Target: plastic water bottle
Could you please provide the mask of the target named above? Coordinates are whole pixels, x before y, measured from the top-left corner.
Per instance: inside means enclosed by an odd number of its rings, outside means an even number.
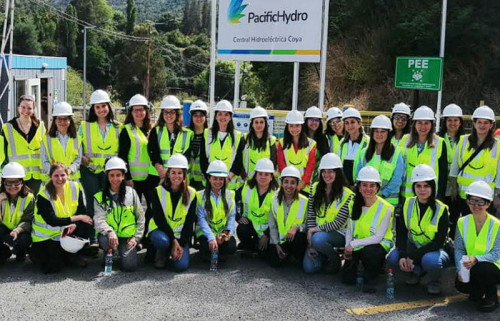
[[[356,281],[356,286],[359,290],[360,289],[363,287],[364,283],[364,269],[362,264],[358,262],[357,268]]]
[[[212,250],[211,256],[210,267],[210,271],[215,272],[218,270],[218,251],[216,248],[213,252]]]
[[[394,300],[394,277],[393,270],[391,269],[389,269],[387,274],[386,293],[386,297],[390,300]]]
[[[113,251],[110,247],[110,249],[108,249],[108,252],[105,258],[105,263],[104,274],[105,276],[109,276],[112,274],[113,256]]]

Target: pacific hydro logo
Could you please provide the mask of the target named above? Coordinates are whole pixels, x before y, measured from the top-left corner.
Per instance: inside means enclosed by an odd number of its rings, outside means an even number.
[[[287,24],[290,22],[307,21],[308,19],[308,12],[300,12],[296,10],[292,12],[288,12],[285,10],[279,10],[275,12],[271,10],[272,11],[265,11],[262,13],[248,12],[247,23],[276,23],[283,22]],[[243,4],[243,0],[231,0],[228,10],[228,21],[233,24],[237,24],[241,23],[239,20],[247,15],[241,13],[247,8],[248,4]]]

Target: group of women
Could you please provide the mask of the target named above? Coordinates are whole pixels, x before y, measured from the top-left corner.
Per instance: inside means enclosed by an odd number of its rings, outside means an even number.
[[[81,252],[101,248],[105,251],[114,250],[124,271],[137,269],[137,250],[141,243],[148,245],[148,254],[158,269],[171,265],[176,272],[189,269],[191,245],[198,244],[203,259],[209,260],[214,251],[222,262],[238,249],[257,254],[275,267],[294,259],[308,273],[341,271],[343,283],[352,284],[362,275],[364,292],[375,292],[377,279],[386,264],[407,274],[406,284],[417,285],[424,274],[428,274],[427,291],[434,295],[441,292],[441,271],[450,264],[453,254],[458,271],[470,272],[470,281],[458,275],[455,287],[477,301],[480,311],[493,311],[498,305],[496,286],[500,281],[500,221],[491,214],[500,203],[499,142],[494,138],[495,114],[488,106],[481,106],[474,111],[472,133],[464,134],[462,108],[452,104],[444,108],[442,130],[438,135],[435,131],[434,113],[428,106],[421,106],[412,113],[408,104],[395,104],[390,117],[379,115],[370,124],[370,135],[365,134],[360,112],[352,107],[343,110],[333,107],[326,112],[326,128],[323,132],[323,112],[313,106],[304,113],[293,110],[286,117],[283,137],[278,139],[269,132],[267,111],[261,107],[251,109],[249,133],[243,134],[234,128],[232,104],[224,100],[216,104],[212,126],[208,126],[207,105],[198,99],[190,105],[190,126],[183,127],[181,104],[175,96],[167,96],[160,102],[161,115],[151,129],[151,106],[145,97],[136,95],[130,99],[124,124],[116,122],[108,94],[98,89],[92,95],[88,119],[76,130],[71,105],[62,102],[54,106],[52,123],[46,134],[43,122],[36,118],[33,98],[22,96],[17,106],[19,116],[4,124],[0,141],[3,145],[6,162],[2,172],[1,193],[0,258],[5,261],[14,251],[17,260],[23,260],[31,245],[30,258],[46,273],[59,271],[65,264],[87,266]],[[450,250],[450,238],[454,238],[454,251]],[[143,196],[147,205],[144,210],[141,204]]]

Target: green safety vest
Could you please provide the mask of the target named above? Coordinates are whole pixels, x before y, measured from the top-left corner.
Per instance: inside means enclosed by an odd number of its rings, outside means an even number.
[[[64,205],[59,198],[53,200],[48,193],[44,186],[38,194],[38,197],[44,198],[50,202],[54,211],[56,216],[60,218],[67,218],[75,215],[78,207],[78,198],[82,188],[79,182],[67,181],[63,188],[64,188],[64,195],[65,201]],[[38,212],[38,208],[35,206],[34,220],[32,226],[32,242],[39,242],[51,239],[59,242],[64,226],[52,226],[46,223],[42,216]]]
[[[338,153],[339,148],[341,139],[341,136],[339,139],[339,136],[335,134],[331,135],[326,135],[326,137],[327,137],[330,150],[330,152],[334,153]]]
[[[390,222],[383,239],[380,243],[387,252],[393,245],[393,235],[392,226],[394,207],[388,202],[380,197],[377,197],[377,201],[372,205],[366,213],[362,213],[359,219],[355,221],[351,219],[351,231],[354,239],[364,239],[372,236],[376,234],[379,228],[385,214],[389,209],[391,212]],[[356,247],[355,251],[362,249],[364,247]]]
[[[392,136],[391,138],[391,142],[397,149],[400,144],[401,140],[403,140],[404,136],[403,134],[403,137],[400,139],[399,140],[394,137],[396,136]]]
[[[243,151],[243,163],[245,170],[247,174],[247,180],[250,180],[254,175],[256,162],[262,158],[266,158],[270,159],[271,152],[271,148],[276,142],[276,137],[271,135],[266,142],[266,146],[264,150],[259,150],[255,149],[247,143]],[[245,134],[245,139],[247,138],[248,134]]]
[[[436,186],[438,186],[439,170],[439,159],[442,153],[443,138],[436,135],[433,140],[434,148],[428,147],[428,143],[426,142],[423,150],[419,155],[418,151],[417,144],[410,148],[407,147],[407,143],[410,138],[409,133],[403,137],[400,143],[400,150],[404,159],[406,160],[406,178],[403,182],[403,186],[402,195],[407,198],[414,196],[412,189],[412,185],[411,178],[413,170],[418,164],[426,164],[430,166],[434,169],[436,176]]]
[[[259,238],[263,236],[265,231],[268,229],[268,219],[270,210],[271,210],[273,199],[275,193],[272,189],[267,193],[261,205],[259,205],[259,199],[258,190],[257,186],[250,188],[246,183],[241,191],[243,210],[243,217],[247,217],[251,222],[253,226],[259,237]]]
[[[109,128],[105,138],[103,139],[100,132],[99,126],[97,121],[93,122],[82,121],[81,126],[81,136],[83,152],[84,155],[90,158],[90,163],[87,168],[93,173],[97,174],[103,172],[106,160],[114,156],[118,156],[119,142],[119,135],[122,128],[122,124],[112,124]]]
[[[192,187],[188,187],[188,191],[189,195],[188,204],[184,205],[182,201],[182,196],[179,200],[175,209],[173,209],[170,192],[165,189],[162,185],[156,187],[157,196],[160,201],[164,215],[168,224],[172,230],[176,239],[180,239],[181,235],[189,208],[192,202],[196,196],[196,191]],[[149,224],[148,233],[154,230],[159,229],[154,219],[150,219]]]
[[[3,164],[5,160],[5,148],[4,137],[0,135],[0,164]]]
[[[349,200],[351,197],[351,201],[349,203],[349,214],[352,210],[352,196],[355,194],[348,188],[344,186],[342,197],[339,199],[331,201],[327,206],[323,203],[318,211],[316,211],[316,222],[317,226],[320,226],[335,221],[336,218],[340,210]],[[318,183],[313,184],[313,195],[316,195]],[[323,193],[326,191],[321,191],[319,192]]]
[[[102,209],[106,212],[106,222],[113,230],[119,238],[128,238],[132,237],[136,235],[137,227],[135,212],[135,206],[133,205],[127,206],[118,204],[112,200],[108,198],[104,204],[102,197],[103,192],[101,191],[94,195],[94,198]]]
[[[346,155],[347,155],[348,151],[348,141],[346,141],[344,136],[340,141],[337,153],[341,159],[343,163]],[[370,138],[369,136],[364,134],[361,141],[358,146],[354,160],[358,158],[360,151],[368,146]]]
[[[492,149],[482,149],[479,153],[457,176],[457,181],[459,188],[459,194],[462,199],[466,199],[466,192],[469,185],[475,181],[485,181],[494,191],[495,187],[495,179],[498,174],[497,171],[497,164],[499,160],[500,152],[498,148],[498,140],[495,140],[495,143]],[[459,153],[457,161],[458,168],[462,167],[463,163],[468,160],[470,156],[474,153],[474,149],[469,149],[469,139],[470,135],[462,135],[457,146]]]
[[[79,147],[81,143],[80,139],[78,137],[76,138],[69,137],[65,149],[62,147],[61,143],[57,137],[50,137],[49,135],[45,135],[43,141],[43,148],[45,148],[46,154],[50,163],[52,164],[56,162],[62,163],[68,167],[73,163],[78,156],[79,151]],[[73,181],[80,178],[80,172],[78,168],[77,172],[71,174],[70,177]],[[42,180],[47,183],[50,179],[48,174],[42,173]]]
[[[197,182],[202,183],[203,186],[205,186],[205,177],[203,173],[202,173],[200,161],[200,153],[195,157],[191,157],[194,155],[190,155],[189,161],[189,165],[188,176],[189,182]],[[193,140],[196,133],[192,132],[190,144]],[[191,131],[188,127],[184,129]],[[204,146],[200,146],[200,149],[205,147]]]
[[[459,218],[458,225],[459,232],[463,239],[467,255],[470,256],[479,256],[484,255],[492,251],[500,228],[500,220],[493,216],[488,214],[488,216],[478,235],[476,232],[475,222],[472,214]],[[493,263],[500,269],[500,259]]]
[[[231,190],[226,190],[225,196],[228,206],[228,213],[225,212],[223,203],[221,198],[217,206],[214,199],[210,196],[210,201],[212,206],[213,216],[211,220],[207,221],[214,235],[218,235],[225,229],[227,221],[229,214],[233,209],[235,202],[235,192]],[[197,192],[197,196],[198,206],[204,208],[206,199],[205,191],[203,190]],[[203,235],[201,228],[197,224],[196,229],[196,236],[199,237]]]
[[[440,220],[444,212],[448,207],[440,201],[436,199],[436,209],[434,213],[429,205],[422,219],[419,210],[418,201],[416,197],[406,198],[403,209],[405,225],[408,231],[408,239],[418,248],[419,248],[429,243],[434,239],[438,229],[439,220]]]
[[[171,154],[171,149],[168,128],[165,126],[161,127],[155,126],[157,134],[158,144],[160,152],[160,156],[163,163],[163,167],[166,168],[170,156],[175,154],[180,153],[184,154],[189,147],[193,136],[193,131],[185,128],[181,128],[177,134],[173,148],[172,153]]]
[[[1,204],[2,224],[6,226],[10,230],[15,229],[20,223],[25,210],[30,204],[34,200],[34,196],[31,192],[25,197],[17,197],[17,202],[16,200],[15,208],[13,212],[11,212],[10,202],[8,200],[4,200]]]
[[[296,151],[292,143],[288,149],[284,149],[283,150],[284,160],[287,166],[294,166],[299,170],[301,177],[304,175],[305,169],[307,166],[308,161],[310,152],[316,145],[315,141],[307,137],[308,143],[307,148],[301,148]],[[310,192],[310,184],[304,187],[304,192]],[[284,148],[284,140],[283,138],[279,141],[282,147]]]
[[[151,165],[150,159],[148,151],[148,139],[146,135],[141,130],[129,123],[124,126],[125,130],[126,130],[129,137],[131,143],[130,148],[128,154],[128,163],[132,180],[137,181],[144,181],[148,177],[149,173],[156,174],[157,175],[156,169]]]
[[[273,199],[272,214],[277,224],[279,237],[279,243],[282,244],[286,242],[286,236],[289,230],[293,227],[304,223],[307,211],[308,203],[308,199],[304,196],[302,194],[298,194],[298,199],[294,200],[291,205],[289,210],[288,215],[285,222],[284,206],[284,202],[278,203],[277,193]]]
[[[41,169],[42,167],[40,155],[40,150],[42,143],[43,137],[45,133],[45,129],[43,121],[41,121],[32,140],[28,143],[23,135],[13,128],[12,124],[6,122],[2,127],[3,132],[8,145],[7,155],[9,162],[16,162],[22,165],[25,170],[25,180],[36,179],[41,179]]]

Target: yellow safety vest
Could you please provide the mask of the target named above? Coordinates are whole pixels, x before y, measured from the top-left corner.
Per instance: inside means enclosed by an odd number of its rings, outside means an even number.
[[[334,134],[332,135],[326,135],[326,137],[327,137],[330,150],[330,152],[334,153],[338,153],[339,148],[341,139],[338,135]]]
[[[62,163],[68,167],[73,163],[78,156],[80,146],[81,142],[79,138],[73,138],[69,137],[67,142],[66,149],[62,147],[61,143],[57,137],[50,137],[49,135],[45,135],[43,141],[43,148],[45,148],[46,154],[50,163],[58,162]],[[80,173],[79,168],[76,172],[71,174],[70,177],[73,181],[80,178]],[[47,183],[50,179],[48,175],[42,172],[42,180]]]
[[[276,222],[278,229],[279,239],[279,243],[282,244],[286,242],[286,236],[289,230],[293,227],[304,223],[308,205],[308,199],[304,196],[302,194],[298,194],[298,199],[294,200],[291,205],[289,210],[288,215],[285,222],[284,206],[284,202],[278,203],[277,193],[273,199],[272,214]]]
[[[211,220],[207,221],[214,235],[218,235],[225,229],[227,221],[229,214],[233,209],[235,202],[235,192],[231,190],[226,190],[225,198],[228,205],[228,213],[225,212],[223,203],[221,199],[217,205],[214,199],[210,196],[210,203],[211,201],[213,215]],[[205,204],[206,196],[204,190],[197,192],[197,196],[198,206],[204,208]],[[196,227],[196,236],[200,237],[204,234],[198,224]]]
[[[149,173],[152,171],[157,173],[153,166],[153,170],[152,167],[148,151],[148,139],[146,135],[141,130],[129,123],[124,126],[125,130],[126,130],[129,137],[131,143],[128,155],[128,163],[132,180],[137,181],[143,181],[147,178]]]
[[[205,185],[205,177],[203,173],[202,173],[200,161],[200,153],[194,157],[193,158],[192,152],[189,159],[189,165],[188,176],[189,182],[196,182],[201,183],[204,187]],[[191,136],[190,146],[195,137],[195,134],[192,130],[193,134]],[[200,149],[205,147],[200,145]],[[190,130],[189,128],[185,128],[186,130]]]
[[[118,156],[119,142],[119,135],[122,128],[122,124],[111,124],[107,133],[105,139],[102,138],[97,121],[93,122],[82,121],[81,125],[82,133],[82,142],[83,154],[91,159],[90,163],[88,167],[90,171],[96,174],[103,172],[106,160],[114,156]]]
[[[331,201],[327,206],[323,203],[318,211],[316,211],[316,222],[317,226],[320,226],[335,221],[336,218],[340,210],[349,200],[351,197],[351,201],[349,203],[349,214],[352,210],[352,204],[353,206],[352,197],[355,194],[348,188],[344,186],[342,197],[339,199]],[[313,195],[316,195],[318,183],[313,184]],[[320,191],[321,193],[325,193],[325,191]]]
[[[67,181],[63,188],[64,188],[64,196],[65,200],[64,204],[58,197],[55,201],[52,199],[44,186],[38,194],[38,197],[44,198],[50,202],[54,211],[56,216],[62,218],[67,218],[75,215],[78,207],[78,199],[81,189],[80,183],[72,181]],[[46,223],[42,216],[38,212],[38,208],[35,206],[34,220],[32,226],[32,242],[39,242],[51,239],[59,242],[64,226],[52,226]]]
[[[102,209],[106,212],[106,222],[113,230],[119,238],[128,238],[132,237],[136,235],[137,227],[135,212],[135,206],[133,205],[127,206],[118,204],[112,200],[108,198],[104,204],[102,197],[104,192],[100,191],[94,195],[94,198]],[[132,188],[127,186],[126,188]],[[137,206],[141,206],[140,204]]]
[[[466,250],[467,256],[477,256],[484,255],[492,251],[497,236],[500,228],[500,220],[489,214],[483,226],[477,235],[475,223],[472,213],[459,219],[458,224],[458,228],[461,236],[462,236]],[[500,259],[493,263],[500,269]]]
[[[409,133],[403,137],[400,143],[400,150],[404,159],[406,160],[406,178],[403,182],[403,188],[402,195],[407,198],[414,196],[412,189],[411,177],[414,168],[420,164],[426,164],[430,166],[434,169],[436,176],[436,186],[438,186],[439,170],[439,159],[442,153],[443,138],[436,135],[435,134],[433,140],[434,148],[428,147],[428,142],[425,143],[424,148],[420,154],[418,152],[417,144],[415,144],[410,148],[407,147],[407,143],[410,138]]]
[[[175,209],[173,209],[170,192],[165,189],[162,185],[156,187],[157,196],[160,201],[165,218],[167,223],[172,230],[176,239],[180,239],[181,235],[185,222],[189,209],[192,203],[196,196],[196,191],[192,187],[188,187],[188,191],[189,195],[188,204],[184,205],[182,201],[182,196],[179,200]],[[148,233],[149,233],[159,228],[158,227],[154,219],[150,219],[149,224]]]
[[[3,164],[5,160],[5,150],[4,141],[4,137],[0,135],[0,164]]]
[[[42,167],[40,155],[40,150],[42,143],[43,137],[45,133],[45,129],[43,121],[40,122],[35,135],[29,143],[26,140],[18,131],[13,128],[12,124],[6,122],[3,126],[3,132],[8,143],[8,149],[7,154],[9,162],[17,162],[23,166],[26,174],[24,180],[34,179],[41,180],[41,169]]]
[[[250,188],[246,183],[242,190],[243,217],[247,217],[251,222],[259,238],[263,236],[265,231],[268,229],[268,221],[269,213],[271,209],[274,196],[275,192],[272,190],[268,191],[261,205],[259,205],[259,199],[258,190],[257,186]]]
[[[286,166],[290,166],[290,165],[295,167],[299,170],[301,177],[303,176],[308,163],[310,151],[316,146],[316,142],[308,137],[308,144],[307,148],[301,148],[296,151],[292,143],[288,149],[284,149],[284,140],[283,138],[279,141],[283,149],[284,158]],[[306,185],[303,191],[307,193],[310,191],[310,184]],[[312,180],[312,174],[311,177]]]
[[[404,136],[400,139],[399,140],[394,137],[396,136],[392,136],[391,138],[391,142],[397,149],[399,145],[401,141],[402,139],[403,141]]]
[[[485,181],[494,191],[495,187],[495,179],[498,174],[497,171],[497,164],[499,160],[500,154],[498,147],[498,140],[496,140],[492,149],[482,149],[479,153],[457,176],[457,181],[459,188],[459,195],[462,199],[466,199],[466,192],[469,185],[475,181]],[[457,146],[459,153],[457,161],[458,168],[462,167],[463,163],[468,160],[470,156],[474,153],[474,149],[469,149],[469,139],[470,135],[462,135]]]
[[[2,222],[8,229],[12,230],[16,228],[20,223],[24,212],[30,204],[34,199],[34,195],[30,192],[25,198],[18,196],[16,201],[15,208],[13,212],[11,212],[10,202],[8,200],[4,200],[1,204]]]
[[[163,167],[166,168],[169,157],[174,154],[181,153],[185,153],[189,147],[193,136],[193,131],[185,128],[181,128],[177,135],[173,149],[172,154],[171,153],[171,149],[169,135],[168,130],[166,126],[160,127],[156,126],[156,128],[158,143],[161,158],[163,163]]]
[[[362,213],[359,219],[355,221],[351,219],[349,219],[351,223],[351,231],[354,239],[361,240],[372,236],[376,234],[384,217],[386,212],[390,209],[391,213],[390,222],[383,239],[380,243],[387,252],[394,244],[393,239],[392,225],[394,211],[394,207],[389,203],[380,197],[377,197],[377,201],[372,205],[366,213]],[[356,247],[355,251],[362,249],[364,247]]]
[[[433,241],[438,230],[438,224],[444,212],[448,207],[440,201],[436,199],[436,209],[434,213],[429,205],[421,220],[421,214],[419,208],[417,197],[406,198],[403,209],[405,225],[408,231],[408,239],[418,248],[419,248]]]
[[[267,158],[270,159],[271,152],[271,148],[276,142],[276,137],[270,135],[266,142],[266,146],[264,150],[259,150],[255,149],[247,142],[243,151],[243,163],[245,170],[247,174],[247,181],[253,178],[257,161],[263,158]],[[245,138],[246,140],[249,134],[245,134]]]
[[[346,155],[347,155],[348,151],[348,140],[347,142],[344,136],[340,141],[337,153],[341,159],[343,163]],[[370,138],[368,135],[363,134],[361,141],[358,146],[354,160],[358,158],[360,151],[368,146]]]

